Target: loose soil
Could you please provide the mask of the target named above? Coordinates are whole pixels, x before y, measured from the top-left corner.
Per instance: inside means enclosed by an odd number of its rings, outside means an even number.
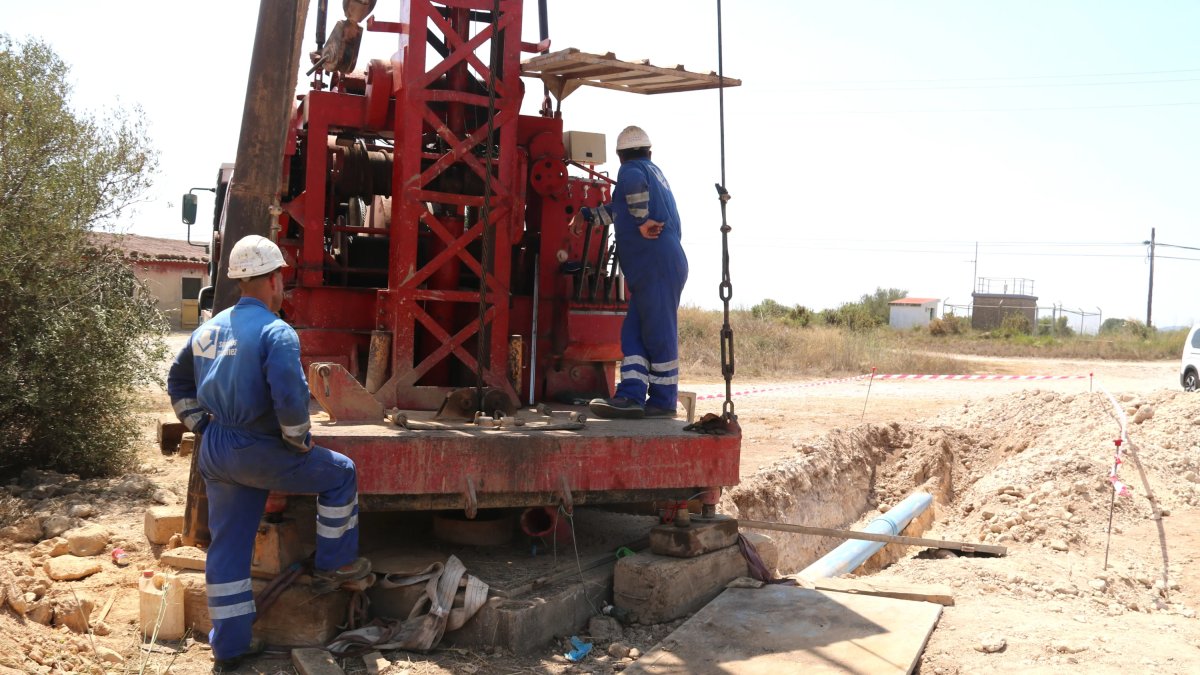
[[[956,605],[946,608],[920,662],[922,673],[1084,671],[1200,672],[1200,630],[1194,612],[1200,601],[1200,533],[1200,396],[1180,393],[1174,362],[1100,362],[1022,359],[977,359],[976,372],[1029,375],[1084,375],[1082,379],[1039,381],[873,381],[859,380],[805,387],[801,382],[738,383],[738,389],[770,389],[735,401],[743,430],[742,483],[722,497],[723,510],[746,517],[828,527],[858,527],[917,489],[931,491],[935,504],[913,527],[921,536],[1004,544],[1010,552],[1001,559],[888,548],[858,571],[883,581],[947,584],[953,589]],[[0,610],[0,673],[136,672],[208,673],[212,654],[201,641],[189,640],[179,653],[146,653],[138,640],[136,578],[140,569],[156,569],[161,547],[146,544],[141,523],[148,506],[181,502],[186,493],[187,461],[158,454],[153,422],[170,409],[161,393],[146,395],[141,468],[130,476],[88,481],[31,472],[0,492],[0,514],[21,512],[37,518],[93,511],[67,524],[96,523],[111,533],[100,572],[78,581],[51,582],[41,569],[56,543],[0,541],[0,597],[14,587],[34,602],[68,609],[72,601],[93,602],[93,633],[83,635]],[[611,673],[629,663],[604,654],[610,643],[597,640],[594,654],[581,664],[566,663],[560,643],[529,657],[443,648],[429,655],[389,652],[387,673]],[[780,575],[796,572],[840,541],[770,532],[780,545]],[[1119,474],[1133,494],[1115,499],[1111,543],[1107,534],[1112,492],[1109,475],[1122,413],[1146,479],[1144,484],[1133,456],[1128,454]],[[661,625],[625,627],[621,643],[645,653],[683,620]],[[243,667],[244,673],[293,673],[289,660],[281,654]],[[129,551],[131,565],[117,568],[106,557],[114,546]],[[724,391],[716,382],[683,386],[704,395]],[[345,662],[347,673],[366,673],[360,659]],[[114,602],[101,627],[94,619],[111,597]],[[699,412],[719,409],[719,400],[701,400]]]

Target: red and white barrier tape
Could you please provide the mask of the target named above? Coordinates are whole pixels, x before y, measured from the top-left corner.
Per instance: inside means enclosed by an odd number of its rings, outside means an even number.
[[[785,385],[773,387],[762,387],[737,391],[732,392],[731,396],[740,396],[786,390],[819,386],[836,383],[846,382],[868,378],[871,374],[864,374],[862,375],[804,383]],[[724,393],[719,394],[711,394],[701,395],[696,397],[696,401],[724,398]]]
[[[1002,375],[994,374],[974,375],[952,374],[876,374],[873,379],[886,380],[939,380],[962,381],[1035,381],[1088,379],[1092,375]],[[835,384],[871,378],[871,373],[862,375],[804,383],[747,389],[732,392],[732,396],[742,396]],[[725,394],[708,394],[697,396],[697,401],[723,398]]]
[[[972,381],[995,380],[1024,380],[1033,381],[1056,380],[1088,379],[1091,375],[1002,375],[994,374],[974,375],[952,374],[876,374],[874,379],[913,380],[953,380]]]

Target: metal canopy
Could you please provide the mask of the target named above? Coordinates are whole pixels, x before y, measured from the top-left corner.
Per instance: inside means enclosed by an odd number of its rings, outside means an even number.
[[[681,64],[667,68],[650,65],[648,60],[626,61],[617,59],[612,52],[601,55],[582,52],[574,48],[563,50],[534,57],[522,63],[522,76],[541,78],[557,99],[561,100],[583,85],[642,94],[656,94],[710,89],[720,87],[723,79],[714,72],[704,73],[688,72]],[[725,87],[740,86],[741,80],[725,77],[723,83]]]

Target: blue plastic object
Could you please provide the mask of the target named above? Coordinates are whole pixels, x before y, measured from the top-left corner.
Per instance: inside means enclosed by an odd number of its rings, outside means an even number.
[[[571,662],[578,662],[584,659],[590,652],[592,648],[592,643],[584,642],[576,636],[571,636],[570,641],[574,648],[569,652],[564,655],[567,660]]]
[[[835,577],[855,569],[886,544],[886,543],[860,540],[850,540],[839,546],[801,571],[799,575],[811,579]],[[908,497],[884,514],[872,521],[863,531],[877,534],[898,535],[914,517],[924,511],[932,501],[932,496],[924,492],[918,492]]]

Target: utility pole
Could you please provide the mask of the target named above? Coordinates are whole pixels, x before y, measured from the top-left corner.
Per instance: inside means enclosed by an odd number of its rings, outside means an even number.
[[[1152,228],[1150,240],[1143,243],[1149,245],[1149,258],[1150,262],[1149,269],[1148,299],[1147,301],[1146,324],[1147,328],[1152,327],[1152,305],[1154,277],[1155,245],[1155,228]]]

